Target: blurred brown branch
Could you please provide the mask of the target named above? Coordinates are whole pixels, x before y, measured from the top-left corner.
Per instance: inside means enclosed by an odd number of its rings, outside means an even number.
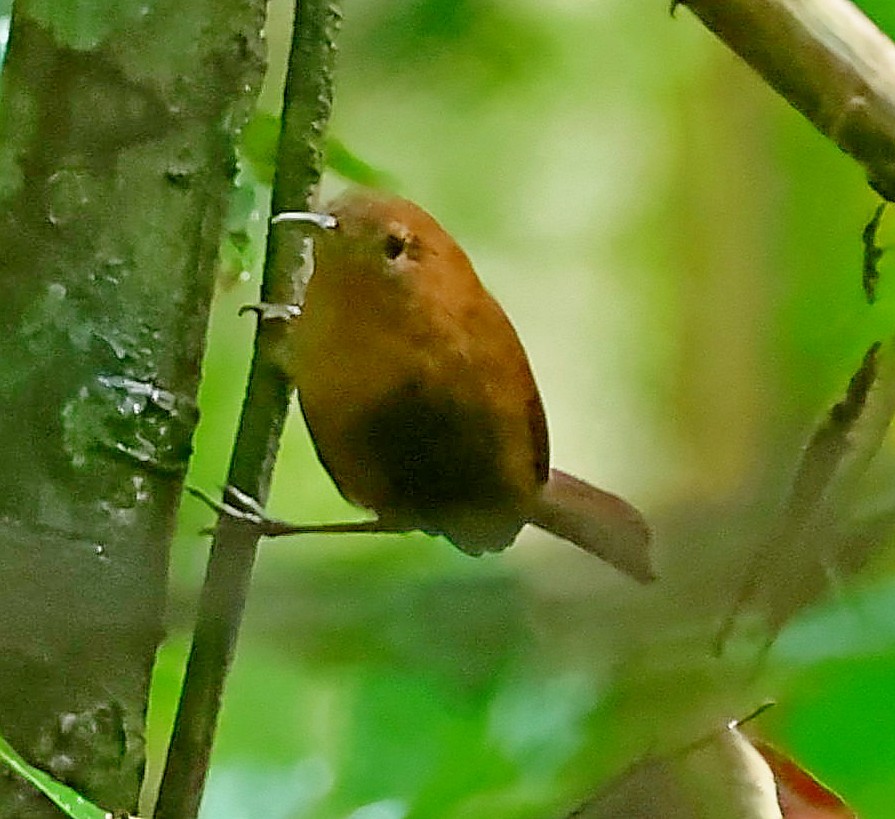
[[[891,538],[891,527],[885,524],[869,527],[853,522],[853,499],[868,465],[880,449],[895,413],[895,339],[885,344],[873,343],[849,384],[844,399],[834,405],[810,437],[796,471],[792,487],[772,534],[757,550],[747,568],[738,598],[719,634],[716,649],[720,651],[740,610],[754,599],[765,607],[773,634],[796,611],[816,597],[828,584],[830,576],[857,571],[874,550]],[[859,529],[872,537],[858,535]]]
[[[678,5],[686,5],[696,16],[822,132],[865,168],[870,183],[886,200],[895,201],[895,45],[850,0],[681,0],[672,3],[672,10]]]

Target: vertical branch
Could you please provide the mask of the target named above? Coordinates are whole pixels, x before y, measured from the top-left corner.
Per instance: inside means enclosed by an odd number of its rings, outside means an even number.
[[[199,607],[191,652],[155,813],[156,819],[190,819],[197,815],[205,783],[224,683],[229,669],[244,608],[257,547],[258,534],[222,518],[216,530]],[[273,209],[309,209],[321,172],[321,142],[331,106],[334,37],[341,14],[328,0],[297,0],[273,195]],[[267,356],[269,325],[259,324],[249,382],[227,482],[265,503],[288,405],[288,388]],[[263,301],[291,301],[296,297],[296,270],[303,243],[297,231],[271,231],[262,287]]]

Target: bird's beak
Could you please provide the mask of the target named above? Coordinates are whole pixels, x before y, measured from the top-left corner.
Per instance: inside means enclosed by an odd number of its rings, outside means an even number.
[[[331,214],[314,212],[296,211],[284,211],[273,216],[270,220],[271,224],[277,224],[283,222],[303,222],[313,225],[322,230],[331,230],[338,227],[338,220]]]

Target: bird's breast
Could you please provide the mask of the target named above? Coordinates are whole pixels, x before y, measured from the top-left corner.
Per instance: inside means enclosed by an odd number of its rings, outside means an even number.
[[[487,339],[488,325],[480,327],[486,338],[479,337],[467,314],[413,301],[400,305],[355,298],[352,307],[315,303],[310,290],[303,314],[290,327],[284,368],[297,389],[302,410],[321,460],[346,499],[381,513],[415,514],[438,527],[438,516],[464,510],[517,508],[541,488],[547,441],[535,440],[532,418],[543,423],[540,402],[523,352],[509,324],[504,322],[511,336]]]

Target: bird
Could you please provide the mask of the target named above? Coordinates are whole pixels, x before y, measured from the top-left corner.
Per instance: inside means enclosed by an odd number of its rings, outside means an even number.
[[[272,225],[299,221],[312,225],[313,269],[300,306],[257,305],[261,317],[277,321],[278,331],[272,334],[270,357],[295,393],[319,459],[345,500],[375,513],[375,520],[312,527],[270,522],[264,533],[272,535],[303,531],[420,531],[443,536],[469,556],[508,548],[525,524],[533,524],[593,554],[643,584],[656,578],[650,560],[651,529],[639,511],[625,500],[550,466],[548,431],[543,404],[524,347],[505,312],[480,281],[467,254],[431,214],[405,198],[364,188],[350,188],[322,212],[284,211],[271,218]]]

